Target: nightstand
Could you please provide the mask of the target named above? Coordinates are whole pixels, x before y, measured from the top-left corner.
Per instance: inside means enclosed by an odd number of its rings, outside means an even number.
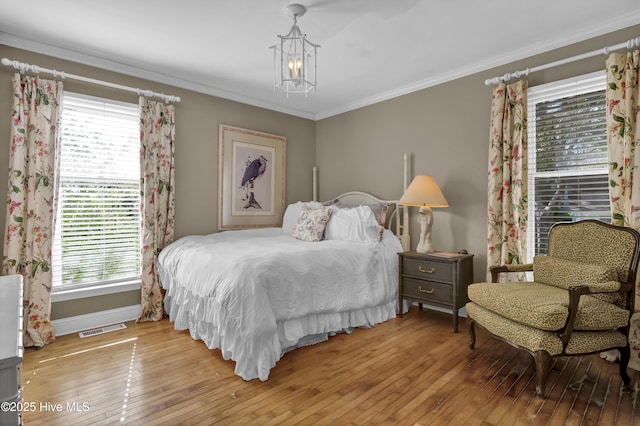
[[[473,255],[444,252],[437,252],[426,254],[420,254],[415,251],[399,252],[399,316],[403,317],[403,300],[407,299],[419,302],[421,309],[422,304],[426,304],[449,309],[453,311],[453,331],[458,333],[458,312],[468,301],[467,286],[473,282]]]

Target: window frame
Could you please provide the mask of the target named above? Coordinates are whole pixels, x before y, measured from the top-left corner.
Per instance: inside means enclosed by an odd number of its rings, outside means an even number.
[[[602,70],[570,78],[530,87],[528,91],[528,112],[527,116],[528,124],[528,174],[528,213],[527,236],[527,262],[531,263],[535,255],[544,253],[535,253],[536,239],[535,239],[537,223],[535,212],[536,202],[535,179],[542,177],[575,177],[601,175],[608,175],[608,166],[596,169],[592,169],[544,171],[540,172],[536,171],[536,104],[565,97],[598,91],[606,89],[606,72]]]
[[[52,286],[52,301],[57,302],[104,295],[139,290],[141,283],[141,277],[139,273],[138,275],[125,278],[89,282],[85,283],[77,283],[59,286]],[[133,102],[125,102],[105,97],[95,96],[69,91],[64,91],[62,102],[64,115],[64,100],[65,96],[70,96],[91,101],[103,102],[119,106],[134,107],[138,110],[138,105]],[[140,250],[142,243],[141,234],[139,238]],[[57,226],[56,230],[61,229]],[[141,273],[141,265],[139,265]]]

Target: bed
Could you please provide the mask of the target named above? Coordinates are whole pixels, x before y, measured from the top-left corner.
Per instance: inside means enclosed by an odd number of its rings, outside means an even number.
[[[156,269],[161,287],[165,290],[164,307],[176,330],[188,330],[194,340],[202,339],[209,349],[220,349],[224,359],[236,361],[235,373],[246,380],[267,380],[271,370],[285,353],[296,348],[319,343],[340,332],[350,333],[355,327],[371,327],[396,316],[398,293],[398,253],[408,247],[408,224],[402,207],[394,200],[383,200],[363,192],[349,192],[323,204],[315,202],[295,203],[286,207],[282,227],[226,231],[204,236],[188,236],[179,239],[163,249],[157,258]],[[299,225],[302,211],[317,211],[319,206],[333,210],[322,240],[313,242],[298,239],[292,229]],[[385,217],[376,216],[375,206],[390,205]],[[353,228],[353,216],[359,216],[361,221]],[[375,217],[375,231],[370,216]]]

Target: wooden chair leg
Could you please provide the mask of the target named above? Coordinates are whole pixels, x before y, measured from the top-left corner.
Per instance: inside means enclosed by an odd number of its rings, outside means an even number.
[[[476,340],[475,329],[475,321],[469,317],[467,317],[467,321],[468,329],[470,337],[469,345],[470,349],[474,349]]]
[[[628,374],[627,369],[630,359],[630,349],[629,344],[623,348],[619,348],[620,352],[620,366],[619,364],[620,375],[623,381],[625,386],[629,385],[631,381],[631,377]]]
[[[539,396],[543,398],[545,397],[546,389],[546,383],[547,375],[550,359],[551,358],[548,352],[544,351],[537,351],[533,353],[536,369],[536,376],[537,382],[536,387],[536,391]]]

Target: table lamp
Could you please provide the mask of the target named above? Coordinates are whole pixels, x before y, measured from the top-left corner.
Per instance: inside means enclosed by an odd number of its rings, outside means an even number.
[[[400,199],[398,204],[408,206],[420,206],[418,221],[420,228],[420,238],[416,250],[419,253],[430,253],[434,252],[431,238],[431,234],[433,223],[433,215],[431,207],[448,207],[448,203],[433,177],[428,175],[418,175],[413,180]]]

